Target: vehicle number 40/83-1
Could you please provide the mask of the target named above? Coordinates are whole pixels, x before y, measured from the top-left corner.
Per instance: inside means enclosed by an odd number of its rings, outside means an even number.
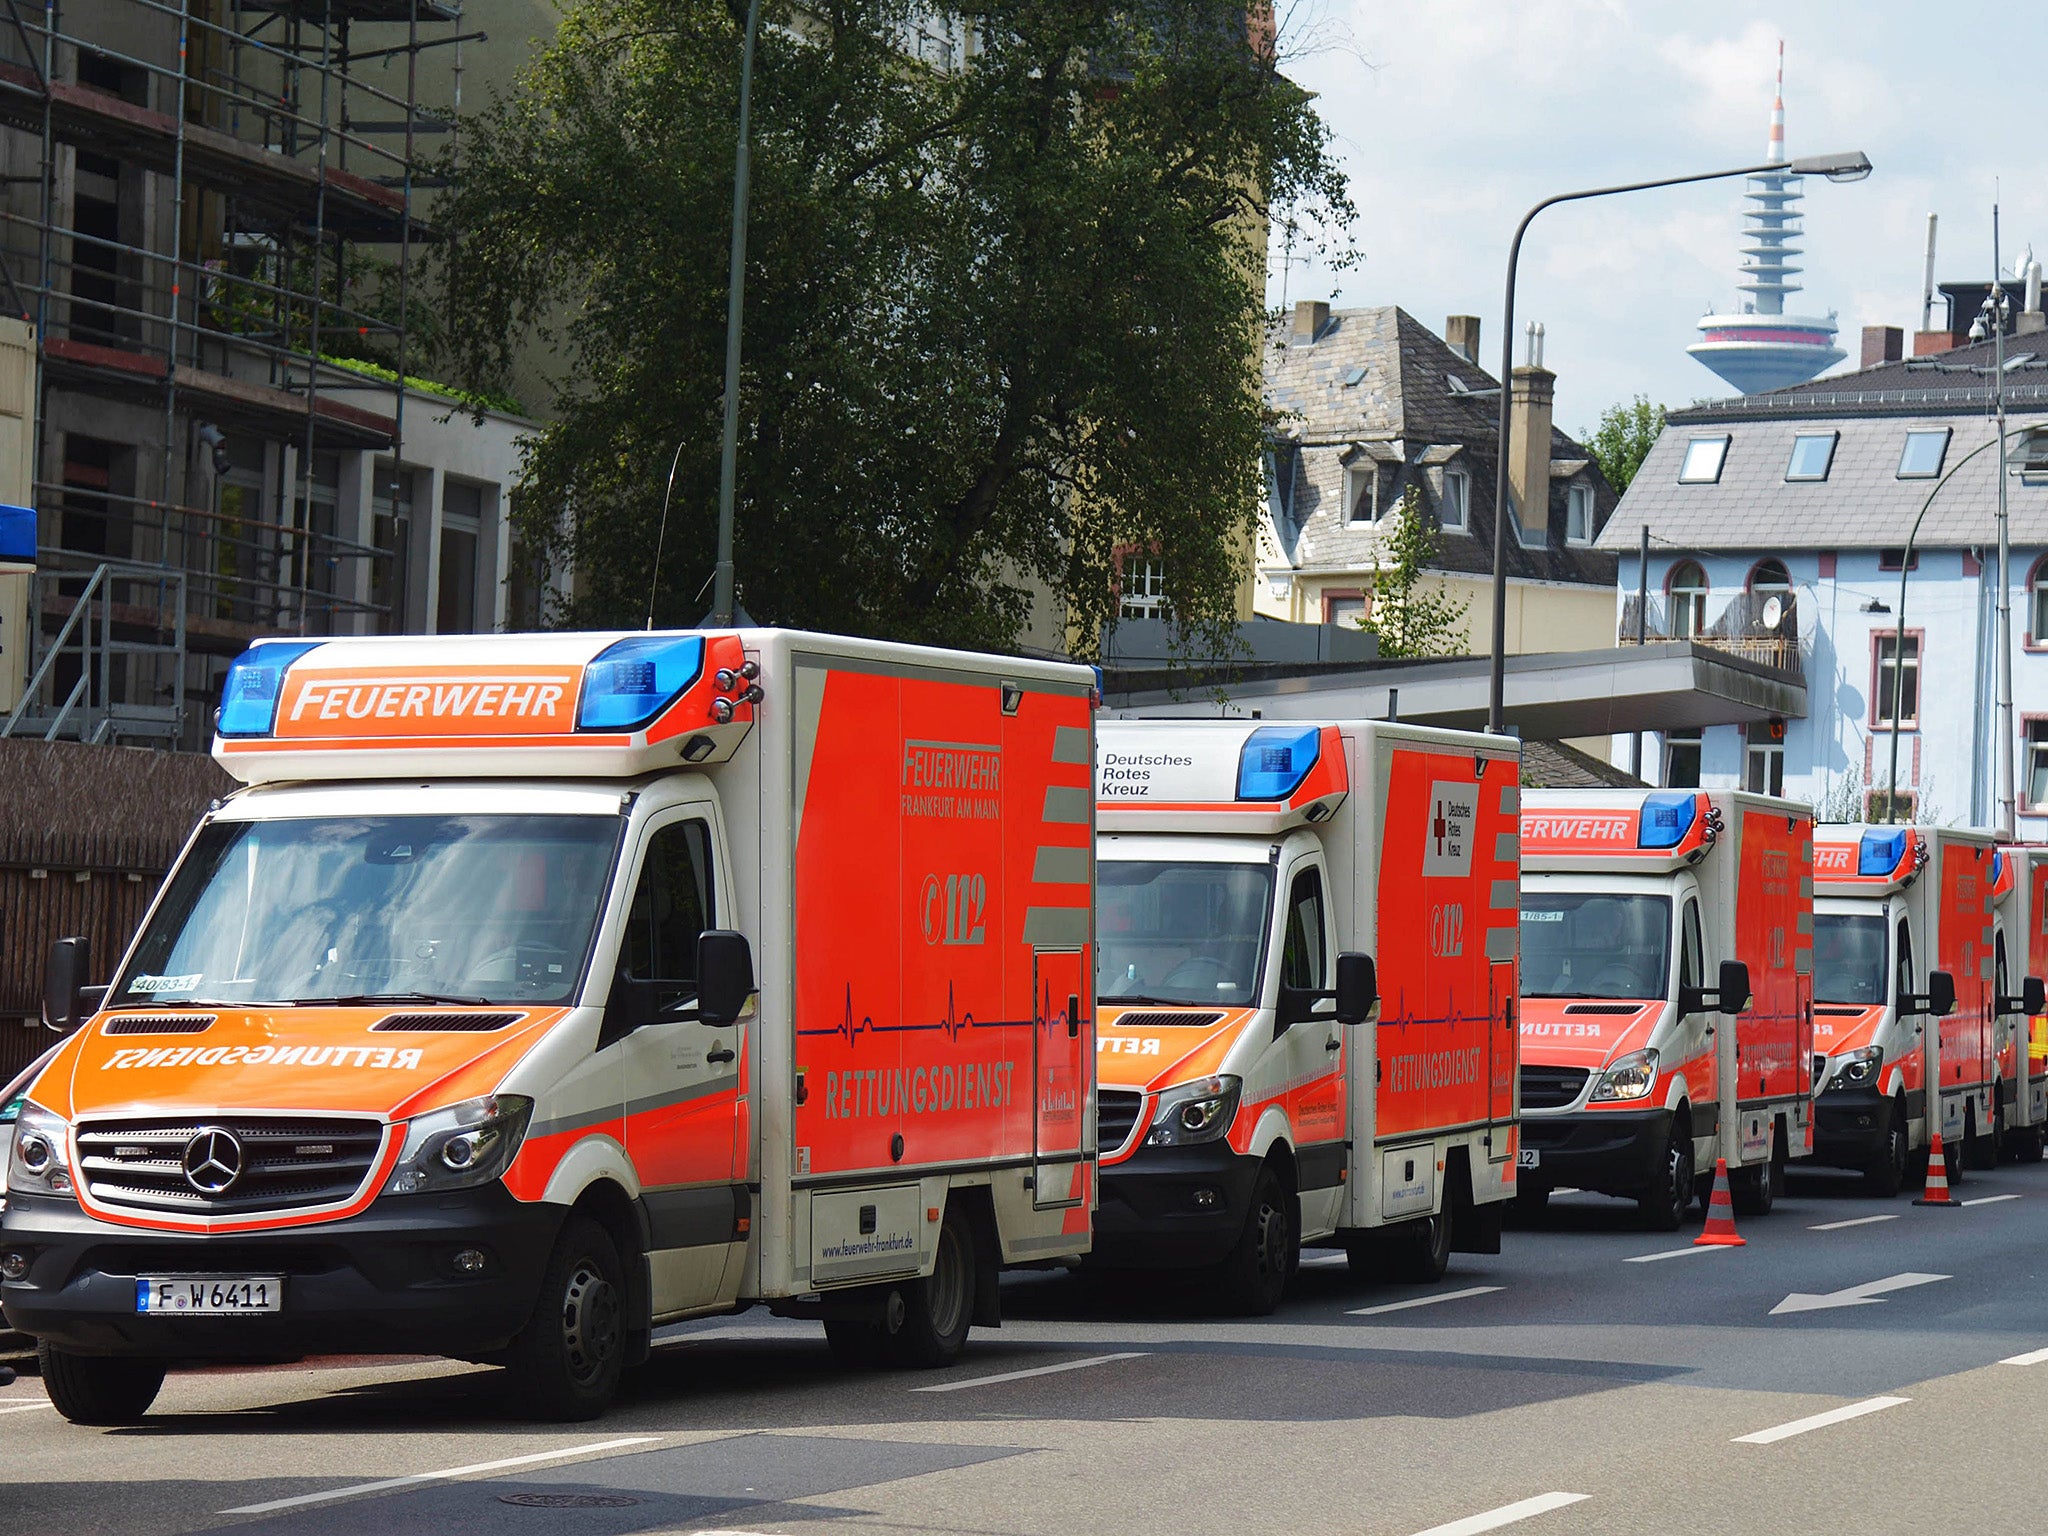
[[[282,1280],[275,1276],[209,1276],[205,1277],[142,1277],[137,1280],[136,1311],[144,1314],[227,1315],[280,1312]]]

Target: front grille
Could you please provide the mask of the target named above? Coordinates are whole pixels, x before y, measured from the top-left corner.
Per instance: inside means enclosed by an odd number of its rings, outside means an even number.
[[[108,1019],[103,1025],[101,1033],[106,1036],[129,1035],[171,1035],[203,1032],[216,1022],[216,1016],[211,1014],[182,1014],[165,1016],[119,1016]]]
[[[371,1119],[228,1117],[216,1120],[152,1117],[83,1123],[77,1131],[78,1171],[92,1200],[105,1206],[209,1216],[224,1216],[333,1204],[354,1196],[370,1173],[383,1139],[383,1125]],[[227,1131],[240,1149],[240,1174],[217,1194],[200,1189],[186,1176],[185,1155],[195,1138],[208,1131]]]
[[[490,1032],[505,1028],[526,1016],[520,1013],[472,1013],[466,1014],[404,1013],[389,1015],[370,1026],[372,1032]]]
[[[1143,1101],[1143,1094],[1133,1090],[1098,1088],[1098,1147],[1101,1155],[1108,1156],[1120,1151],[1131,1138],[1136,1128]]]
[[[1574,1102],[1582,1091],[1589,1075],[1587,1069],[1525,1065],[1520,1068],[1521,1105],[1523,1109],[1551,1109],[1564,1107]]]
[[[1224,1013],[1212,1011],[1190,1012],[1147,1012],[1134,1011],[1124,1013],[1112,1021],[1115,1028],[1130,1028],[1208,1027],[1222,1020]]]
[[[1854,1018],[1862,1016],[1864,1009],[1856,1007],[1816,1006],[1814,1011],[1817,1016],[1831,1018]]]
[[[1633,1015],[1640,1011],[1640,1005],[1632,1003],[1594,1003],[1581,1002],[1568,1004],[1563,1011],[1566,1015],[1585,1015],[1620,1016]]]

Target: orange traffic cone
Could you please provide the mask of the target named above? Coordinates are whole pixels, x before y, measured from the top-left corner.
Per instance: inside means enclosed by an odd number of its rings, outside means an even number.
[[[1728,1172],[1724,1156],[1718,1159],[1705,1227],[1701,1235],[1695,1239],[1695,1246],[1743,1246],[1746,1242],[1737,1233],[1734,1224]]]
[[[1913,1202],[1916,1206],[1934,1206],[1960,1209],[1960,1203],[1951,1195],[1946,1169],[1941,1133],[1938,1129],[1934,1131],[1929,1155],[1927,1179],[1924,1194]]]

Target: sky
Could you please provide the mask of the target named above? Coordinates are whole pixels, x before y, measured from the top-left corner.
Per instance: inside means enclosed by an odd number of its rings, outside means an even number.
[[[2032,241],[2048,265],[2048,179],[2039,174],[2037,84],[2048,33],[2048,7],[1864,0],[1758,5],[1729,0],[1711,6],[1650,0],[1279,0],[1286,73],[1315,94],[1360,213],[1351,234],[1362,262],[1336,272],[1300,237],[1284,277],[1285,299],[1332,298],[1339,307],[1396,304],[1439,331],[1452,313],[1480,315],[1485,366],[1497,369],[1507,244],[1527,207],[1560,191],[1759,162],[1766,148],[1779,38],[1785,42],[1787,148],[1790,156],[1862,149],[1877,169],[1861,184],[1806,180],[1803,292],[1788,297],[1787,311],[1836,315],[1851,369],[1865,324],[1919,325],[1927,214],[1940,215],[1935,281],[1986,280],[1992,265],[1991,205],[2000,199],[2006,265]],[[1578,435],[1609,405],[1641,394],[1673,407],[1732,392],[1685,351],[1704,312],[1735,307],[1743,181],[1736,179],[1565,205],[1538,216],[1523,244],[1515,323],[1543,322],[1559,426]],[[1276,228],[1269,265],[1268,301],[1283,299],[1282,233]]]

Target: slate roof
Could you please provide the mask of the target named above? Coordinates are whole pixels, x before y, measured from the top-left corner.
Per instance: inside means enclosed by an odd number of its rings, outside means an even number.
[[[1921,548],[1968,547],[1990,540],[1997,482],[1995,449],[1963,465],[1963,458],[1996,438],[1985,374],[1994,353],[1988,342],[1926,359],[1909,360],[1674,412],[1598,542],[1614,552],[1633,548],[1645,523],[1659,542],[1705,550],[1898,548],[1903,545],[1937,480],[1897,476],[1907,431],[1950,430],[1943,471],[1956,471],[1928,507],[1918,539]],[[2048,333],[2007,338],[2008,447],[2030,424],[2048,425]],[[2048,476],[2014,476],[2007,482],[2011,540],[2017,544],[2048,544]],[[1784,478],[1795,438],[1800,432],[1840,433],[1827,480],[1793,482]],[[1725,433],[1730,439],[1720,479],[1714,484],[1679,484],[1678,473],[1691,439]]]
[[[1410,485],[1421,488],[1427,510],[1436,513],[1446,464],[1463,468],[1469,476],[1468,533],[1442,532],[1437,566],[1448,571],[1490,573],[1498,397],[1496,379],[1395,305],[1334,311],[1310,345],[1293,341],[1291,314],[1270,329],[1264,355],[1265,399],[1282,435],[1267,463],[1268,517],[1281,553],[1302,572],[1370,571],[1380,537],[1375,525],[1350,522],[1342,505],[1345,464],[1367,459],[1381,464],[1380,505],[1391,508]],[[1554,427],[1551,447],[1553,470],[1546,548],[1524,548],[1511,528],[1505,557],[1510,576],[1612,587],[1617,565],[1610,555],[1564,542],[1569,486],[1574,475],[1593,487],[1595,533],[1618,503],[1585,448]]]

